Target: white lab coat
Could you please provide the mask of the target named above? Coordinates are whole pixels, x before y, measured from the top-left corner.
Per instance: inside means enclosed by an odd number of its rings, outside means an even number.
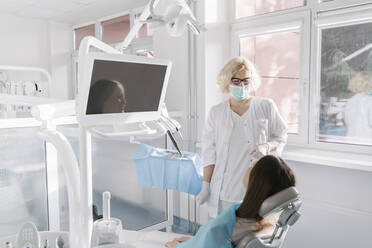
[[[351,98],[348,101],[345,107],[344,113],[345,117],[344,119],[347,127],[347,133],[348,137],[353,138],[358,138],[358,140],[363,141],[370,142],[372,138],[372,96],[360,94],[356,94]]]
[[[233,128],[233,123],[230,110],[231,112],[229,101],[225,101],[212,107],[204,127],[202,142],[202,158],[204,166],[215,165],[210,185],[210,195],[208,203],[209,216],[213,218],[217,217],[221,189],[228,156],[228,150],[231,136]],[[268,99],[255,97],[251,103],[250,107],[253,113],[254,120],[251,121],[252,125],[245,127],[245,132],[248,137],[241,137],[247,139],[249,143],[257,145],[270,142],[277,148],[273,153],[280,156],[287,140],[287,127],[282,117],[281,117],[275,104],[272,100]]]

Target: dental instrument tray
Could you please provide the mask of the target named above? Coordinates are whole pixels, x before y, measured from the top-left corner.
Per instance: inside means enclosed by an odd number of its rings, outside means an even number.
[[[202,183],[202,165],[200,157],[196,153],[186,152],[182,153],[181,157],[177,151],[171,151],[157,148],[144,144],[140,144],[134,159],[136,166],[137,175],[140,186],[145,187],[152,187],[160,189],[170,189],[196,195],[201,191]]]

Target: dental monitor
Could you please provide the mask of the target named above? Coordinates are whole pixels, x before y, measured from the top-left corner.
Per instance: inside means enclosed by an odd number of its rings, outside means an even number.
[[[79,109],[80,117],[82,122],[88,125],[107,125],[119,123],[126,123],[141,122],[155,120],[159,118],[167,87],[171,66],[171,62],[167,60],[128,55],[100,53],[91,53],[84,59],[84,63],[86,71],[82,75],[82,84],[79,90],[81,96],[79,104],[82,104]]]

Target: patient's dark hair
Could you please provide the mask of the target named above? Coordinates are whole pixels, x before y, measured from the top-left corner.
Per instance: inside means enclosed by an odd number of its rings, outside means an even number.
[[[258,160],[250,172],[247,190],[244,199],[242,203],[236,212],[237,217],[252,219],[259,221],[263,219],[259,214],[259,210],[264,200],[269,197],[285,189],[295,185],[295,176],[290,168],[283,159],[271,155],[267,155]]]
[[[89,96],[88,101],[86,114],[99,114],[103,113],[103,106],[106,101],[112,96],[115,91],[116,87],[117,88],[123,89],[123,86],[118,82],[114,80],[107,80],[103,79],[95,82],[91,87],[89,92]]]

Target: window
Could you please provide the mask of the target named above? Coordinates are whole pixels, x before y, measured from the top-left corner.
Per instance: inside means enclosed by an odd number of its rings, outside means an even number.
[[[74,35],[74,51],[72,55],[73,59],[72,71],[73,73],[74,87],[73,89],[75,96],[78,92],[77,82],[78,80],[78,68],[77,64],[78,50],[82,39],[87,36],[93,36],[115,47],[124,40],[129,33],[131,29],[143,10],[143,8],[127,11],[128,14],[112,17],[104,17],[94,22],[94,24],[73,27]],[[140,29],[136,37],[132,42],[130,48],[125,52],[128,53],[135,54],[140,56],[153,57],[154,55],[153,49],[152,30],[148,24],[144,24]]]
[[[105,21],[102,22],[103,36],[103,41],[108,44],[112,44],[122,42],[125,38],[129,32],[131,27],[130,22],[130,15],[128,14],[123,16],[115,18]]]
[[[233,41],[233,56],[242,56],[254,63],[262,80],[261,85],[255,93],[256,96],[264,97],[272,99],[276,104],[281,114],[286,121],[289,129],[290,142],[307,142],[308,102],[304,95],[308,94],[308,85],[310,70],[308,63],[310,48],[310,11],[303,10],[296,13],[288,13],[281,15],[279,19],[276,15],[268,17],[264,15],[246,20],[240,20],[232,25]]]
[[[139,31],[137,35],[138,38],[149,37],[147,36],[152,36],[153,32],[153,30],[151,29],[149,24],[144,24]],[[139,18],[141,14],[136,14],[135,16],[135,20],[136,22],[138,18]]]
[[[236,17],[239,18],[246,17],[263,14],[292,8],[304,6],[307,2],[304,0],[292,0],[288,1],[276,0],[236,0]]]
[[[268,97],[275,101],[282,115],[286,120],[289,126],[289,142],[295,144],[341,151],[371,152],[372,142],[372,5],[361,1],[329,1],[325,0],[301,1],[250,1],[236,0],[235,10],[237,19],[232,24],[232,43],[234,56],[244,56],[255,64],[262,78],[262,84],[256,95]],[[301,23],[296,29],[292,24],[297,20]]]
[[[299,76],[300,42],[300,33],[298,32],[285,32],[245,37],[240,37],[240,55],[247,58],[255,64],[262,79],[262,83],[255,95],[272,98],[275,101],[283,117],[287,122],[289,129],[289,133],[298,133],[299,124],[298,120],[299,100]],[[268,56],[272,59],[267,60]]]
[[[321,66],[320,73],[320,101],[317,140],[320,141],[372,145],[372,23],[362,23],[353,25],[332,27],[320,29],[321,42],[320,43],[320,62]]]
[[[86,26],[78,28],[77,27],[74,31],[75,35],[75,50],[78,50],[80,46],[80,44],[83,38],[87,36],[95,36],[95,25],[93,24]]]

